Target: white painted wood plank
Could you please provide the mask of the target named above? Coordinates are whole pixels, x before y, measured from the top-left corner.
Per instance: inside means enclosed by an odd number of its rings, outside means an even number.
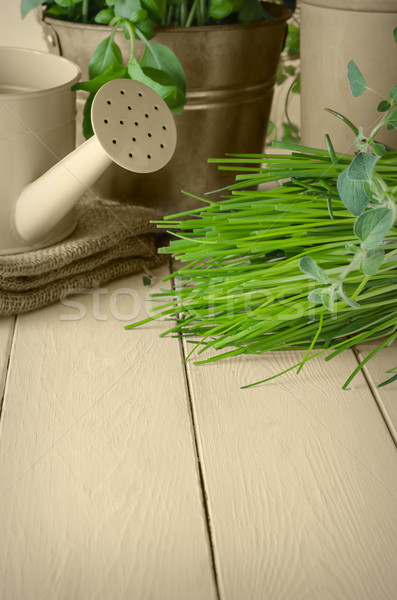
[[[210,600],[216,597],[213,574],[180,350],[177,339],[158,339],[164,323],[149,324],[138,330],[126,332],[123,327],[132,317],[137,305],[131,306],[131,292],[139,304],[148,291],[140,275],[111,283],[106,294],[77,297],[87,314],[80,320],[61,320],[79,313],[77,309],[58,304],[19,318],[4,406],[0,452],[0,597],[5,600],[139,600]],[[114,318],[129,313],[131,317],[125,323]]]
[[[203,474],[206,487],[221,597],[230,600],[356,600],[395,600],[397,585],[397,455],[395,446],[363,376],[359,375],[347,392],[340,387],[358,362],[350,351],[328,363],[314,359],[297,375],[291,373],[259,387],[241,390],[240,385],[263,379],[297,362],[302,355],[291,353],[228,360],[204,366],[187,364]]]
[[[393,373],[387,373],[387,370],[397,367],[397,341],[394,344],[381,350],[369,360],[363,368],[370,384],[374,395],[378,402],[385,419],[397,444],[397,381],[380,388],[376,387],[388,378],[392,377]],[[360,362],[377,346],[376,342],[371,344],[361,345],[357,347]]]
[[[8,317],[6,318],[0,318],[0,404],[3,395],[7,372],[9,356],[10,356],[11,346],[14,329],[15,321],[15,317]]]

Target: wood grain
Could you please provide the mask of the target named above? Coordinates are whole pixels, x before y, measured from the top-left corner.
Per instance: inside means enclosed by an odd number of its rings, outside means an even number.
[[[11,347],[15,324],[15,317],[8,317],[6,318],[0,318],[0,404],[3,397],[4,389],[5,385],[9,359],[10,355]],[[1,408],[0,410],[0,417],[1,415]]]
[[[183,368],[178,341],[158,339],[164,324],[159,322],[128,332],[122,326],[135,318],[137,305],[144,317],[143,300],[148,293],[140,275],[109,284],[106,294],[76,296],[82,307],[58,304],[19,318],[4,407],[2,435],[0,441],[0,597],[5,600],[123,600],[157,600],[215,599],[216,595]],[[80,320],[69,320],[83,314]]]
[[[384,348],[374,355],[363,368],[367,378],[370,384],[374,395],[378,402],[381,412],[382,412],[397,445],[397,381],[380,388],[376,387],[388,378],[392,377],[393,373],[387,373],[387,370],[397,367],[397,341],[389,347]],[[359,360],[363,360],[378,344],[372,343],[371,344],[361,345],[357,347]]]
[[[316,359],[308,363],[300,374],[291,373],[266,384],[246,390],[239,389],[240,385],[263,379],[295,363],[302,355],[291,353],[227,360],[203,366],[188,365],[189,384],[191,390],[201,463],[205,481],[221,596],[229,600],[374,600],[395,600],[397,585],[397,453],[392,439],[363,376],[359,374],[348,391],[343,392],[340,387],[358,363],[351,351],[328,363]]]

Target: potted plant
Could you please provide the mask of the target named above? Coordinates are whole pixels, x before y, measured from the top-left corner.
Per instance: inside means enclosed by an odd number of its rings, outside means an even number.
[[[182,188],[198,193],[227,184],[227,175],[221,175],[207,164],[207,157],[223,155],[228,152],[262,152],[264,144],[278,63],[284,40],[290,10],[281,4],[248,0],[144,0],[22,0],[23,15],[30,8],[44,4],[46,9],[40,13],[50,50],[61,54],[79,64],[85,80],[92,82],[81,86],[86,88],[84,99],[78,98],[78,110],[81,114],[89,93],[94,93],[96,85],[113,76],[141,77],[144,82],[152,85],[166,100],[174,111],[178,134],[178,148],[169,165],[149,178],[143,178],[112,166],[98,182],[96,190],[105,195],[155,206],[166,212],[192,207],[197,202],[181,197]],[[89,124],[85,117],[85,132],[89,136]]]

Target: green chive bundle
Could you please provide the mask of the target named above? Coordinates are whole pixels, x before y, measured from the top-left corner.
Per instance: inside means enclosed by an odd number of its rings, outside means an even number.
[[[158,227],[167,229],[173,236],[170,246],[161,250],[185,264],[169,277],[175,280],[174,288],[151,296],[162,304],[153,308],[155,318],[162,317],[174,321],[167,334],[182,336],[199,348],[200,359],[194,364],[201,364],[243,354],[261,354],[268,351],[306,350],[303,360],[289,369],[301,368],[308,359],[325,352],[327,361],[357,343],[385,338],[357,368],[343,385],[344,389],[367,360],[397,337],[397,227],[393,227],[384,241],[385,259],[377,274],[369,277],[357,270],[351,270],[344,283],[347,295],[360,304],[356,309],[339,300],[334,311],[308,301],[308,295],[318,284],[298,269],[301,257],[310,256],[331,277],[336,277],[350,263],[346,244],[358,242],[353,233],[354,216],[346,210],[339,197],[336,186],[337,177],[351,162],[352,156],[341,154],[331,157],[328,151],[283,144],[290,154],[250,155],[234,155],[230,158],[213,161],[221,164],[221,168],[240,172],[221,200],[202,199],[206,205],[195,210],[168,217],[158,223]],[[397,152],[387,152],[375,169],[391,187],[397,186]],[[257,185],[281,180],[285,182],[274,189],[257,189]],[[211,347],[219,352],[207,359],[205,353]]]

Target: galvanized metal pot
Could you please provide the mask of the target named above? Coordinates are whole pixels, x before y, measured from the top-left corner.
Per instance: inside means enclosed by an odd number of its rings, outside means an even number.
[[[97,189],[100,193],[121,199],[138,201],[143,204],[157,207],[165,213],[187,210],[196,206],[198,202],[180,193],[182,189],[199,195],[232,182],[232,176],[218,171],[217,167],[206,162],[209,157],[221,157],[228,153],[260,153],[263,149],[271,106],[277,68],[286,33],[286,22],[291,12],[283,6],[264,2],[267,11],[275,17],[271,20],[239,25],[183,28],[158,28],[155,41],[166,45],[172,49],[181,61],[187,77],[187,104],[182,114],[175,116],[178,138],[175,155],[166,167],[148,179],[129,173],[114,165],[97,181]],[[82,78],[88,78],[88,63],[98,43],[110,34],[110,28],[103,26],[74,24],[69,22],[45,18],[43,25],[49,49],[65,56],[78,63],[82,71]],[[131,48],[120,31],[115,39],[122,51],[123,57],[127,62]],[[143,45],[137,40],[136,45],[137,58],[143,51]],[[81,128],[78,124],[81,141]]]

